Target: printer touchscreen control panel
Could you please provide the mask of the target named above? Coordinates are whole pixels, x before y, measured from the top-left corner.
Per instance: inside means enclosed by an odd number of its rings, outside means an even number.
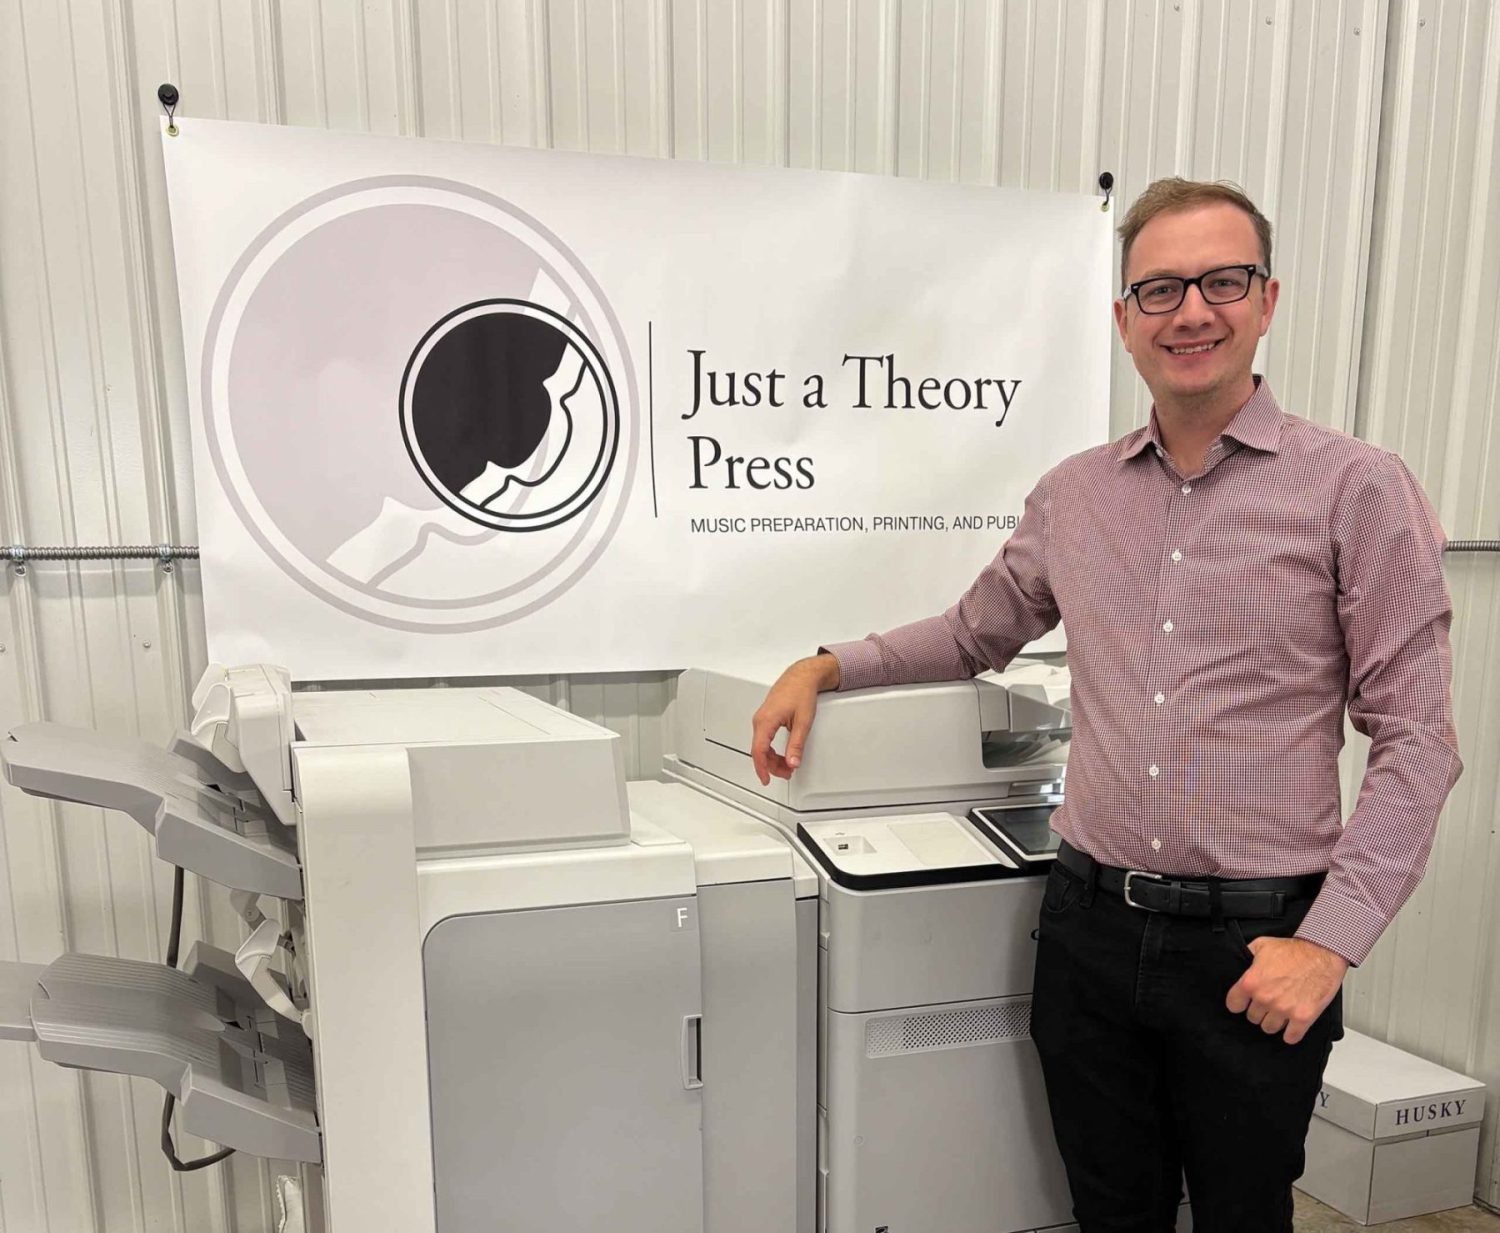
[[[1061,838],[1050,826],[1051,817],[1057,806],[1056,802],[1042,805],[1019,807],[981,807],[970,810],[968,816],[977,829],[1003,852],[1022,867],[1033,871],[1044,870],[1055,860]]]

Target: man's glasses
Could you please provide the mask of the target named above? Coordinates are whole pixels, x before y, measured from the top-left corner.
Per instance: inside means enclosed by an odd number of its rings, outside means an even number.
[[[1193,278],[1166,276],[1146,279],[1127,285],[1122,295],[1122,300],[1134,295],[1141,311],[1147,314],[1162,314],[1174,311],[1181,305],[1189,287],[1197,286],[1204,301],[1213,305],[1227,305],[1247,298],[1254,276],[1269,278],[1269,270],[1257,263],[1216,268]]]

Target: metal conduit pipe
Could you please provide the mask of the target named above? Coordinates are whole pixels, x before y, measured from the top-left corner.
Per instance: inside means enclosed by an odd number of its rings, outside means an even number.
[[[12,545],[2,550],[4,559],[12,565],[18,575],[24,575],[28,561],[142,560],[154,560],[168,570],[176,560],[200,558],[198,546],[162,544],[158,545],[116,546],[55,546],[33,547],[22,545]]]
[[[138,560],[153,560],[168,568],[176,560],[200,559],[200,549],[194,545],[161,544],[153,546],[52,546],[36,547],[13,545],[0,550],[0,557],[12,565],[18,573],[24,573],[26,564],[31,561]],[[1475,552],[1500,552],[1500,539],[1463,539],[1449,541],[1445,546],[1446,553]]]

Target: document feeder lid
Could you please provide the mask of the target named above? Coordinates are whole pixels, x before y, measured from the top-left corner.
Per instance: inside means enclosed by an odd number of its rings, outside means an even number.
[[[684,765],[716,777],[800,817],[832,810],[959,806],[974,802],[1057,794],[1064,776],[1071,721],[1065,668],[1033,663],[1010,676],[989,674],[972,680],[823,694],[800,768],[791,780],[773,779],[769,786],[760,785],[750,760],[751,720],[774,678],[691,669],[679,677],[675,719],[677,756]]]

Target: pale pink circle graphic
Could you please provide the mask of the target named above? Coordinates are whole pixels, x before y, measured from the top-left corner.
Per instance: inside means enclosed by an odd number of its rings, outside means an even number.
[[[268,226],[235,264],[210,317],[204,345],[203,402],[209,452],[226,494],[252,536],[289,576],[324,600],[365,619],[398,628],[453,632],[497,626],[536,611],[577,582],[600,557],[624,517],[638,460],[636,381],[624,333],[597,284],[560,240],[511,204],[465,185],[422,178],[385,177],[346,184],[306,200]],[[469,302],[536,297],[539,287],[594,349],[616,357],[612,379],[619,392],[618,474],[575,521],[525,538],[552,537],[510,577],[494,531],[478,526],[457,532],[401,440],[401,377],[415,347],[437,322]],[[436,537],[474,547],[476,593],[442,598],[399,593],[388,582]],[[420,530],[407,554],[364,576],[341,567],[351,548],[392,503]],[[314,210],[331,215],[286,243],[290,230]],[[256,258],[282,244],[269,263]],[[391,200],[410,189],[413,201]]]

